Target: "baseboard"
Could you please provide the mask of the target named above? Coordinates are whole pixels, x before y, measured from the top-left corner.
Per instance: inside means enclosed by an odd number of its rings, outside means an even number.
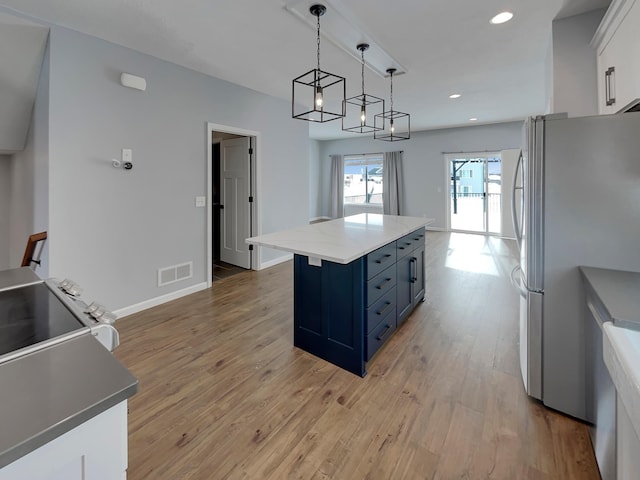
[[[428,231],[445,231],[445,229],[441,227],[427,226],[426,229]]]
[[[206,281],[174,292],[173,292],[157,297],[120,309],[114,311],[113,313],[120,319],[127,316],[168,302],[205,289],[208,288]]]
[[[258,270],[262,270],[271,267],[288,261],[292,259],[293,259],[293,254],[286,254],[286,255],[266,262],[262,262]]]

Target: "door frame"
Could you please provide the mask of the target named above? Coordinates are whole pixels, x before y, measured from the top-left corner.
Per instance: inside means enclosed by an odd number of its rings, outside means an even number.
[[[469,156],[486,157],[497,156],[502,157],[502,151],[490,151],[462,152],[443,152],[445,168],[444,169],[444,183],[445,187],[443,190],[445,194],[445,231],[451,231],[451,196],[450,187],[451,177],[450,173],[451,163],[451,157],[456,155],[463,156]],[[456,230],[456,232],[465,233],[470,233],[484,235],[502,235],[494,232],[488,232],[488,212],[485,212],[485,221],[486,219],[485,231],[470,231]],[[484,177],[484,188],[488,191],[488,168],[485,168]],[[488,192],[487,192],[486,203],[486,207],[488,210]]]
[[[251,137],[255,140],[253,147],[253,159],[251,167],[251,181],[250,187],[254,200],[251,215],[251,229],[254,236],[260,235],[261,204],[260,200],[261,184],[260,166],[261,150],[261,132],[207,122],[206,127],[206,150],[207,154],[206,163],[207,192],[206,213],[206,256],[207,268],[206,281],[209,288],[213,285],[213,236],[214,232],[212,215],[213,211],[213,160],[212,137],[213,132],[219,132]],[[253,249],[250,253],[250,261],[251,269],[256,269],[261,263],[261,254],[260,249]]]

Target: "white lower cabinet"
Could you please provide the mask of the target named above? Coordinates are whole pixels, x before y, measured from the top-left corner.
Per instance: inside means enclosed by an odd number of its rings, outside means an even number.
[[[0,470],[0,480],[125,480],[127,465],[127,401],[125,400],[6,466]]]
[[[618,395],[617,407],[617,479],[621,480],[634,479],[640,478],[640,440],[634,428],[628,413],[623,403]]]

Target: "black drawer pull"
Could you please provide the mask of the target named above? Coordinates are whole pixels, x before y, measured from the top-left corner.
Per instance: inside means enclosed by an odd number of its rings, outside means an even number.
[[[383,286],[387,284],[387,283],[391,281],[391,278],[386,278],[385,280],[378,285],[376,286],[376,290],[377,289],[381,290]]]
[[[400,250],[404,250],[405,248],[406,247],[399,246],[398,249]]]
[[[390,302],[386,302],[386,304],[382,310],[376,312],[377,315],[383,315],[388,309],[392,304]]]
[[[407,246],[409,246],[413,243],[409,242],[405,242],[406,247]]]
[[[379,264],[383,263],[383,261],[385,261],[392,256],[389,254],[385,254],[380,260],[376,260],[376,263]]]
[[[376,337],[376,340],[380,341],[384,339],[384,337],[388,335],[388,333],[390,333],[392,327],[391,326],[387,324],[385,329],[381,334]]]
[[[422,236],[420,236],[418,237],[413,239],[414,241],[418,241],[421,240]]]

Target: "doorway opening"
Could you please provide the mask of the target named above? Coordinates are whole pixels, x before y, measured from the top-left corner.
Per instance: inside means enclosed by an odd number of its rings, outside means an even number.
[[[259,133],[212,124],[208,124],[207,133],[209,155],[208,160],[208,177],[207,248],[207,262],[208,284],[258,266],[257,252],[245,243],[245,239],[257,234],[257,203],[256,188]]]
[[[447,226],[449,230],[454,231],[500,235],[502,230],[502,164],[500,152],[486,152],[483,153],[445,154],[445,162],[447,199],[445,203],[447,207]]]

